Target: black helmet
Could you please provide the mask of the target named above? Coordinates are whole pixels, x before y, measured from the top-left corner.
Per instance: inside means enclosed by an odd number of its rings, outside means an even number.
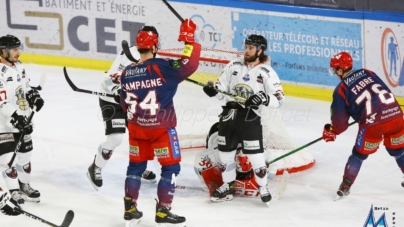
[[[257,46],[257,50],[258,52],[261,48],[264,52],[267,48],[267,42],[266,38],[260,35],[252,34],[248,36],[245,41],[245,44]]]
[[[6,48],[7,49],[18,47],[22,46],[21,45],[21,41],[16,37],[12,35],[8,35],[0,37],[0,49]]]

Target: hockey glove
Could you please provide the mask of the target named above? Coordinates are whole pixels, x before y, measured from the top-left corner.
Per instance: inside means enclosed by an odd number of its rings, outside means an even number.
[[[254,109],[258,109],[259,107],[259,105],[263,105],[268,106],[270,99],[269,95],[265,93],[262,91],[259,92],[249,97],[245,102],[245,106],[248,108],[250,107]]]
[[[121,75],[117,73],[112,74],[110,75],[111,79],[114,84],[120,84],[121,80],[120,82],[121,78]]]
[[[332,127],[331,124],[325,124],[322,136],[323,138],[326,142],[330,142],[335,141],[336,137],[336,133],[332,131]]]
[[[10,123],[21,132],[23,132],[27,135],[31,134],[33,131],[32,124],[27,122],[27,118],[25,116],[19,115],[18,116],[17,111],[16,111],[12,114]]]
[[[178,38],[178,41],[183,41],[187,43],[194,43],[195,41],[194,35],[196,28],[196,24],[191,20],[187,18],[182,23],[180,29],[180,34]]]
[[[4,192],[0,190],[0,210],[3,214],[11,216],[15,216],[20,215],[20,213],[15,211],[14,212],[14,207],[16,207],[21,208],[16,201],[12,198],[11,198],[9,193],[8,192]]]
[[[218,93],[215,88],[209,85],[205,85],[203,88],[203,90],[209,97],[213,97],[217,95]]]
[[[31,109],[33,109],[34,104],[36,106],[36,110],[37,112],[42,108],[44,104],[44,100],[41,98],[39,92],[35,89],[31,89],[33,90],[28,91],[26,95],[27,97],[28,102]]]

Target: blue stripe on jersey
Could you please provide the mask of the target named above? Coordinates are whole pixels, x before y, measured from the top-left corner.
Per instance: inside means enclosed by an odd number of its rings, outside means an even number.
[[[170,140],[171,148],[173,154],[173,158],[179,158],[181,156],[179,143],[178,139],[178,135],[175,128],[171,127],[169,128],[167,128]]]

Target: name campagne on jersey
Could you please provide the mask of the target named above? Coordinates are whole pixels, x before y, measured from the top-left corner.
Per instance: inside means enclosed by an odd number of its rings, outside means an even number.
[[[149,88],[160,86],[162,86],[161,78],[156,78],[154,79],[150,79],[138,81],[130,82],[124,84],[125,87],[127,91],[132,90],[144,89]]]

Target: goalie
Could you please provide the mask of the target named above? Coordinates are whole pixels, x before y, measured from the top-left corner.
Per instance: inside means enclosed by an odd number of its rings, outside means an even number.
[[[195,156],[194,169],[199,179],[206,184],[209,189],[211,196],[213,191],[222,185],[223,183],[220,167],[220,160],[218,146],[218,123],[215,123],[210,130],[207,139],[207,149],[199,153]],[[244,155],[241,148],[241,144],[239,144],[235,155],[236,169],[236,179],[234,184],[234,196],[256,197],[260,195],[259,190],[259,186],[255,178],[251,164],[248,159],[247,155]],[[277,171],[277,166],[275,162],[267,167],[267,176],[268,180],[272,180],[275,176]],[[265,162],[268,163],[275,158],[269,150],[265,149],[264,148]],[[212,197],[212,201],[217,202],[232,200],[233,198],[233,194],[226,197],[215,199]]]

